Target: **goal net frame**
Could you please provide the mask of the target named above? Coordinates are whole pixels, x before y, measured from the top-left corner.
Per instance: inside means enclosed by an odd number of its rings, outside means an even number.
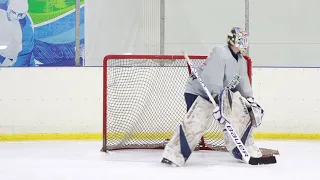
[[[178,59],[181,60],[185,59],[183,55],[106,55],[103,60],[103,137],[103,143],[101,151],[105,152],[109,151],[107,147],[107,143],[108,139],[107,138],[108,134],[107,129],[108,123],[107,125],[108,119],[108,96],[107,92],[108,86],[108,60],[122,60],[126,59],[135,60],[146,60],[157,61],[161,67],[162,63],[160,62],[164,61],[174,61]],[[226,147],[222,146],[211,147],[206,144],[203,137],[202,137],[198,145],[195,150],[207,150],[226,151]],[[252,83],[252,62],[250,56],[244,56],[247,61],[247,66],[250,83]],[[126,147],[113,149],[111,150],[130,149],[163,149],[165,145],[161,144],[161,145],[150,147],[143,148],[139,147],[135,148]],[[203,60],[204,63],[208,56],[198,55],[189,55],[190,60]],[[191,71],[189,64],[188,66],[187,61],[184,62],[187,68],[189,75]],[[183,96],[183,94],[180,95]],[[187,76],[186,79],[187,81]]]

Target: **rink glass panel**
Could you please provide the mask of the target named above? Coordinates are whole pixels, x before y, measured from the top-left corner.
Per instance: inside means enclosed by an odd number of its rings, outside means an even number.
[[[184,99],[184,92],[186,84],[190,71],[186,61],[183,56],[171,55],[109,55],[104,58],[103,87],[103,146],[102,151],[133,148],[142,149],[162,149],[171,137],[173,133],[183,119],[186,113],[186,105]],[[214,120],[212,122],[199,143],[198,149],[209,149],[224,150],[221,130]],[[194,65],[199,65],[204,62],[207,56],[189,56]],[[251,79],[251,61],[248,62],[248,72]]]

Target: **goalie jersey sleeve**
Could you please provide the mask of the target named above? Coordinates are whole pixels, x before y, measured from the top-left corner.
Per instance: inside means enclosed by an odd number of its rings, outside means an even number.
[[[253,97],[253,94],[249,79],[247,72],[247,64],[245,60],[242,55],[238,55],[238,61],[234,58],[227,44],[226,46],[221,46],[215,47],[210,55],[203,64],[197,67],[197,71],[211,94],[220,94],[224,87],[228,85],[228,84],[233,78],[238,73],[241,77],[240,82],[235,90],[240,92],[242,96],[247,97]],[[196,94],[194,95],[199,95],[207,99],[208,97],[203,89],[201,85],[196,79],[194,75],[188,77],[185,93]]]

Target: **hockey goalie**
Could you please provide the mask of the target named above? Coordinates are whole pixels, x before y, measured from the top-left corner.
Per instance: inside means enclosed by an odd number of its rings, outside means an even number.
[[[204,63],[196,69],[203,82],[213,98],[215,103],[211,103],[202,85],[197,81],[197,77],[192,72],[188,79],[184,95],[187,108],[187,113],[177,129],[168,143],[165,147],[163,155],[162,163],[168,164],[174,166],[183,166],[186,162],[209,126],[213,121],[217,121],[221,128],[225,146],[230,154],[237,159],[242,160],[242,155],[238,149],[231,136],[226,130],[224,125],[226,121],[231,124],[248,152],[250,157],[258,158],[262,158],[262,153],[255,143],[253,135],[254,128],[259,127],[264,116],[264,112],[260,105],[254,100],[253,92],[247,72],[247,62],[244,58],[248,44],[248,33],[244,30],[237,27],[233,27],[227,36],[227,45],[215,47]],[[232,89],[226,89],[226,86],[238,75],[240,78],[237,85]],[[264,164],[276,163],[275,158],[271,158],[261,162]]]

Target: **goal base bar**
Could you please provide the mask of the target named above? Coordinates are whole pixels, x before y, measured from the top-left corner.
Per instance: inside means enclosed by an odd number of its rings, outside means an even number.
[[[132,145],[110,148],[112,149],[106,149],[102,148],[101,151],[102,152],[112,151],[116,150],[135,149],[164,149],[164,144],[155,144],[142,147],[138,144],[130,144]],[[216,151],[221,152],[228,152],[225,146],[206,146],[198,145],[197,147],[196,145],[195,151],[206,150]],[[260,148],[261,152],[262,152],[263,156],[280,155],[280,152],[277,150],[265,148]]]

